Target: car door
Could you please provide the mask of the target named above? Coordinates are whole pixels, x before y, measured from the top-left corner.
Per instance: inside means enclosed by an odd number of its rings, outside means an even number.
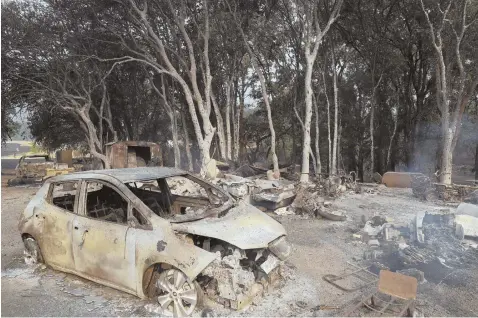
[[[35,207],[34,214],[35,226],[40,229],[41,234],[38,239],[43,258],[47,264],[55,265],[65,269],[74,269],[74,264],[71,243],[72,223],[76,215],[78,207],[79,181],[68,181],[64,182],[52,183],[49,189],[45,204]]]
[[[135,262],[134,236],[128,234],[131,230],[127,223],[128,208],[130,204],[128,199],[112,185],[106,182],[87,180],[82,184],[80,197],[79,212],[73,223],[72,237],[73,251],[76,271],[90,279],[97,279],[121,288],[136,291]]]

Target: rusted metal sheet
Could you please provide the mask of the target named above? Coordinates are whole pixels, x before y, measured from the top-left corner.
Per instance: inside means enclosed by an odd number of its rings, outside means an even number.
[[[127,168],[131,168],[138,167],[138,163],[137,156],[135,149],[133,148],[128,147],[127,150],[127,158],[126,162]]]
[[[62,163],[66,164],[70,167],[72,167],[73,163],[73,150],[60,150],[56,152],[56,162],[58,163]]]
[[[127,166],[127,146],[124,144],[114,144],[112,148],[113,161],[112,162],[112,168],[126,168]]]
[[[107,156],[109,159],[112,167],[115,168],[126,168],[127,160],[127,146],[123,143],[112,143],[106,145],[106,150]]]
[[[418,282],[416,278],[398,273],[393,272],[386,270],[381,270],[379,276],[378,291],[385,294],[403,299],[416,299]]]
[[[162,166],[163,163],[161,149],[158,143],[139,141],[121,141],[112,143],[106,144],[106,152],[107,156],[110,160],[112,168],[131,168],[145,166]]]
[[[404,188],[411,188],[412,186],[412,178],[420,176],[425,176],[421,173],[398,172],[387,172],[383,175],[382,179],[382,183],[386,185],[387,187]]]
[[[385,270],[381,270],[379,276],[378,288],[366,297],[362,297],[358,303],[348,305],[344,311],[343,316],[350,316],[354,317],[361,316],[392,316],[399,317],[403,316],[414,317],[419,313],[415,309],[415,302],[417,291],[417,278]]]

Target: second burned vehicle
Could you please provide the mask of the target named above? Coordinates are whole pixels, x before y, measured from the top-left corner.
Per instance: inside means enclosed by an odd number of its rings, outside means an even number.
[[[15,169],[15,178],[8,180],[8,185],[13,186],[23,184],[35,183],[36,182],[40,183],[49,178],[59,175],[70,173],[74,171],[74,168],[69,168],[67,164],[58,163],[52,160],[48,154],[37,154],[35,155],[25,155],[20,158]]]
[[[43,185],[24,211],[20,221],[19,227],[25,246],[26,262],[43,262],[55,269],[76,274],[99,283],[145,298],[156,298],[164,313],[179,316],[190,315],[205,297],[235,310],[244,307],[269,283],[280,276],[280,264],[289,256],[291,249],[285,238],[286,232],[282,225],[254,207],[243,202],[236,202],[226,192],[210,183],[175,168],[156,167],[104,170],[69,174],[52,178]]]

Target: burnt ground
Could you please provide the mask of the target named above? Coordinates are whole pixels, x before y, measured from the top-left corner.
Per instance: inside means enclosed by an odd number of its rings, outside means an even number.
[[[294,249],[287,272],[291,274],[282,287],[273,291],[243,312],[218,311],[219,315],[240,316],[320,316],[341,315],[339,310],[316,310],[317,305],[343,306],[368,291],[364,290],[351,293],[342,291],[330,285],[321,278],[326,274],[340,275],[345,268],[347,261],[360,261],[368,245],[353,239],[352,235],[360,228],[362,214],[367,218],[377,215],[387,217],[393,223],[408,223],[417,211],[432,210],[440,205],[421,202],[414,198],[409,190],[380,188],[377,194],[346,194],[332,204],[348,214],[348,219],[343,222],[333,222],[325,220],[298,216],[275,216],[286,228]],[[2,251],[2,277],[1,298],[2,316],[143,316],[156,315],[145,310],[146,302],[135,297],[88,281],[75,276],[40,267],[30,268],[23,263],[22,254],[23,248],[17,229],[18,216],[37,189],[29,187],[9,188],[5,186],[7,175],[2,175]],[[419,285],[418,304],[426,316],[478,316],[478,263],[464,268],[454,268],[433,272],[427,281]]]

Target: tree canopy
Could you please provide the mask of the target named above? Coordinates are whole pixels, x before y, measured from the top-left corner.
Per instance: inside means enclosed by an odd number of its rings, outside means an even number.
[[[117,140],[145,140],[161,143],[168,164],[191,169],[204,167],[211,158],[237,162],[269,162],[276,171],[280,162],[302,164],[302,175],[339,174],[345,171],[356,171],[362,180],[374,173],[397,169],[432,172],[440,168],[446,182],[455,149],[478,144],[477,114],[478,52],[478,3],[470,0],[391,0],[381,1],[323,0],[305,1],[301,0],[219,1],[196,0],[44,1],[22,0],[2,2],[2,141],[6,141],[16,130],[15,113],[21,110],[27,112],[31,134],[44,148],[84,147],[108,166],[104,144]]]

